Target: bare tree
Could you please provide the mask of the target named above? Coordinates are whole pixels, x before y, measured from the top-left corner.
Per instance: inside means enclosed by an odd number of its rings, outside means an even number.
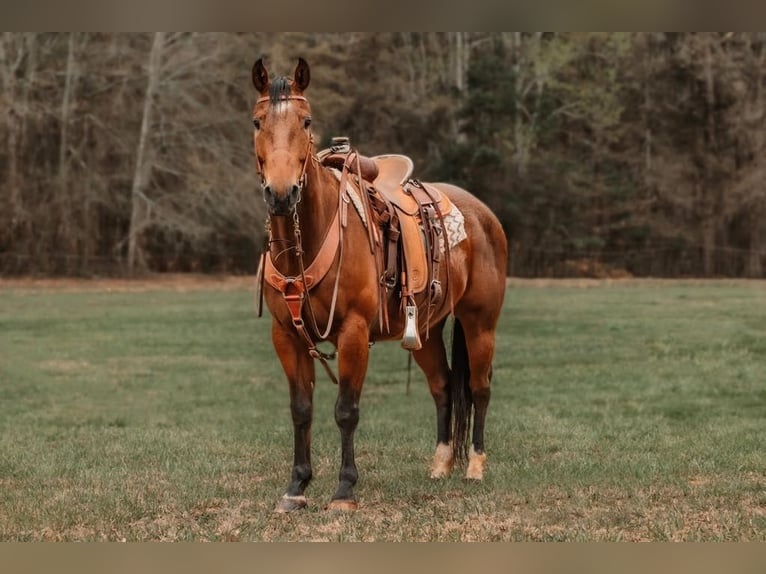
[[[144,267],[145,263],[140,244],[141,235],[148,224],[151,216],[151,200],[145,195],[146,183],[151,167],[151,162],[149,145],[149,132],[151,128],[156,94],[160,79],[162,54],[166,35],[162,32],[155,31],[147,65],[147,86],[145,91],[141,124],[137,144],[135,165],[131,190],[131,209],[130,224],[128,234],[128,253],[127,264],[129,272],[133,273],[137,266]]]
[[[20,196],[20,170],[19,143],[21,131],[21,118],[24,110],[19,110],[18,89],[17,75],[24,58],[25,52],[22,38],[12,33],[4,32],[0,38],[0,78],[2,82],[2,92],[0,96],[0,109],[6,110],[2,117],[3,130],[6,134],[6,148],[8,169],[5,184],[8,191],[6,198],[6,208],[2,211],[11,216],[4,226],[12,232],[19,221],[22,208]]]

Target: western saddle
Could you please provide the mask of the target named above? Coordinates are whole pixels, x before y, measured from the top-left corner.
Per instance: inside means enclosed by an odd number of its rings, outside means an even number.
[[[323,165],[349,173],[360,193],[362,206],[356,205],[367,227],[371,250],[375,255],[379,273],[381,299],[380,304],[380,328],[389,330],[388,305],[389,294],[398,295],[405,315],[405,328],[402,347],[414,351],[421,347],[417,297],[426,312],[425,325],[427,338],[432,308],[442,302],[444,294],[439,272],[441,263],[446,263],[446,289],[449,290],[449,239],[446,235],[444,218],[452,209],[451,201],[434,187],[412,178],[413,162],[408,156],[394,154],[364,157],[350,147],[348,138],[333,138],[331,147],[318,153],[318,158]]]

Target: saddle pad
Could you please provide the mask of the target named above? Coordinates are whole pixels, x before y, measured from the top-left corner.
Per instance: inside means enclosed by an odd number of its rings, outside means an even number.
[[[457,207],[453,205],[449,213],[444,216],[444,222],[446,229],[446,238],[448,239],[450,249],[454,248],[465,239],[468,237],[465,228],[465,219],[463,214]],[[443,254],[445,251],[444,234],[441,235],[440,248]]]
[[[346,192],[352,204],[358,213],[362,221],[365,228],[368,228],[367,216],[362,205],[362,201],[353,185],[348,180],[346,183]],[[341,178],[341,172],[335,168],[330,168],[330,170],[340,182]]]

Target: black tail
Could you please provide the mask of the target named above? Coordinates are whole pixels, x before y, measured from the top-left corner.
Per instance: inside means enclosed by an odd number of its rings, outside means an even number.
[[[459,320],[455,319],[453,325],[450,378],[449,383],[451,402],[451,435],[456,463],[464,463],[468,460],[469,436],[472,407],[472,400],[470,388],[470,370],[468,352],[463,329]]]

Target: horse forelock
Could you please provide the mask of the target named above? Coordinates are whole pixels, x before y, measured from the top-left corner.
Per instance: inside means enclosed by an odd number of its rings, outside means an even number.
[[[269,87],[269,91],[270,103],[275,106],[284,101],[291,95],[292,87],[291,82],[285,77],[280,77],[272,81]]]

